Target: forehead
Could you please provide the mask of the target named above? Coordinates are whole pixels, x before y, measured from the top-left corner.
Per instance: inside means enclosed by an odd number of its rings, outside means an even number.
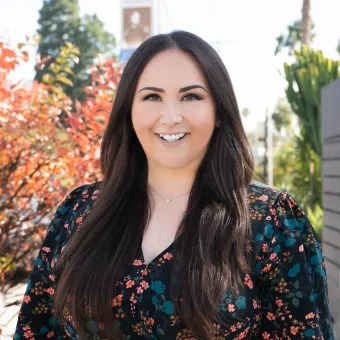
[[[177,49],[172,49],[170,50],[162,51],[154,56],[145,67],[140,77],[137,87],[138,88],[145,86],[158,86],[163,88],[170,87],[180,87],[193,84],[199,84],[206,85],[207,83],[203,72],[197,61],[191,56],[189,54]]]

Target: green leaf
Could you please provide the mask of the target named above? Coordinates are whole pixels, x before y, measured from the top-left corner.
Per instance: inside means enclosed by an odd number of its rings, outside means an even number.
[[[299,263],[295,264],[288,272],[288,276],[291,277],[296,277],[297,274],[300,273],[300,268],[301,264]],[[293,239],[294,241],[296,240],[294,239]]]
[[[65,58],[63,58],[60,56],[56,59],[56,63],[60,65],[60,64],[64,64],[65,62]]]
[[[53,72],[57,74],[59,71],[60,73],[60,65],[56,64],[57,63],[52,63],[50,66],[50,68]]]
[[[301,298],[303,297],[303,295],[301,291],[298,291],[295,293],[296,297]]]
[[[73,82],[71,80],[66,77],[59,75],[57,75],[56,80],[63,83],[68,85],[73,86]]]
[[[55,78],[50,74],[47,74],[47,73],[43,75],[42,79],[43,83],[48,84],[49,84],[53,83]]]
[[[72,75],[74,74],[74,73],[70,67],[66,66],[64,69],[64,71]]]
[[[296,307],[299,306],[299,301],[300,303],[299,299],[298,299],[294,297],[292,300],[292,304]]]

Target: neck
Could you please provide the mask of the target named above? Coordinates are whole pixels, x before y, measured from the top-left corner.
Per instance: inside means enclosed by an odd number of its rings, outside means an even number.
[[[183,171],[183,169],[170,168],[166,168],[157,166],[149,166],[148,171],[148,183],[151,188],[164,197],[175,197],[190,191],[195,177],[195,171]]]

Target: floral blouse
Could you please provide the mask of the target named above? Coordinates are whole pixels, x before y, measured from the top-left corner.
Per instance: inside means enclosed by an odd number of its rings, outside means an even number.
[[[248,190],[249,207],[251,212],[253,237],[245,250],[252,253],[254,270],[244,275],[244,284],[237,297],[227,291],[219,308],[229,322],[223,325],[213,322],[213,334],[216,339],[301,339],[334,340],[333,330],[329,306],[327,280],[324,260],[319,242],[307,216],[292,196],[257,182],[252,182]],[[45,239],[35,263],[21,307],[14,339],[79,339],[67,309],[60,323],[53,317],[52,312],[56,278],[52,271],[62,251],[73,232],[79,228],[99,194],[98,183],[86,184],[73,190],[59,206],[50,225]],[[192,340],[196,339],[180,320],[169,297],[169,287],[173,260],[176,255],[171,244],[147,265],[144,261],[141,246],[138,250],[137,255],[118,284],[118,294],[112,297],[112,311],[116,320],[127,339],[161,339]],[[103,325],[91,319],[88,324],[90,339],[101,339],[99,333]]]

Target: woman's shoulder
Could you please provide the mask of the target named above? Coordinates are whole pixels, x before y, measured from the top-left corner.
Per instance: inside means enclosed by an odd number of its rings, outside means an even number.
[[[78,186],[69,192],[59,205],[48,228],[46,237],[51,244],[50,245],[54,250],[56,254],[59,253],[61,248],[66,245],[66,244],[75,231],[80,228],[85,217],[91,209],[99,193],[99,186],[100,182],[96,182],[92,183],[89,183]]]
[[[253,180],[248,187],[247,196],[252,220],[253,224],[259,225],[265,223],[269,218],[272,212],[272,208],[280,199],[283,193],[281,190],[271,187],[263,183]]]
[[[279,211],[274,211],[276,208],[285,206],[287,208],[291,208],[295,207],[302,210],[297,201],[292,194],[284,190],[282,190],[272,187],[260,182],[253,180],[248,187],[248,201],[252,209],[258,210],[261,209],[264,213],[263,209],[267,209],[267,213],[271,213],[275,212],[280,214],[280,213],[284,212],[284,209],[279,209]]]
[[[283,191],[273,187],[271,187],[265,184],[255,180],[252,180],[248,187],[248,196],[250,203],[254,203],[254,201],[258,201],[267,202],[269,203],[278,199],[279,197],[283,192]]]
[[[306,214],[296,199],[288,192],[277,189],[256,181],[252,181],[248,188],[248,198],[253,225],[253,229],[270,237],[277,233],[293,234],[299,234],[302,232],[311,232],[312,227]]]
[[[78,212],[87,208],[92,205],[98,196],[99,192],[99,186],[101,182],[96,182],[92,183],[89,183],[78,186],[68,193],[66,197],[59,206],[55,214],[60,214],[64,216],[69,214],[71,209]]]

